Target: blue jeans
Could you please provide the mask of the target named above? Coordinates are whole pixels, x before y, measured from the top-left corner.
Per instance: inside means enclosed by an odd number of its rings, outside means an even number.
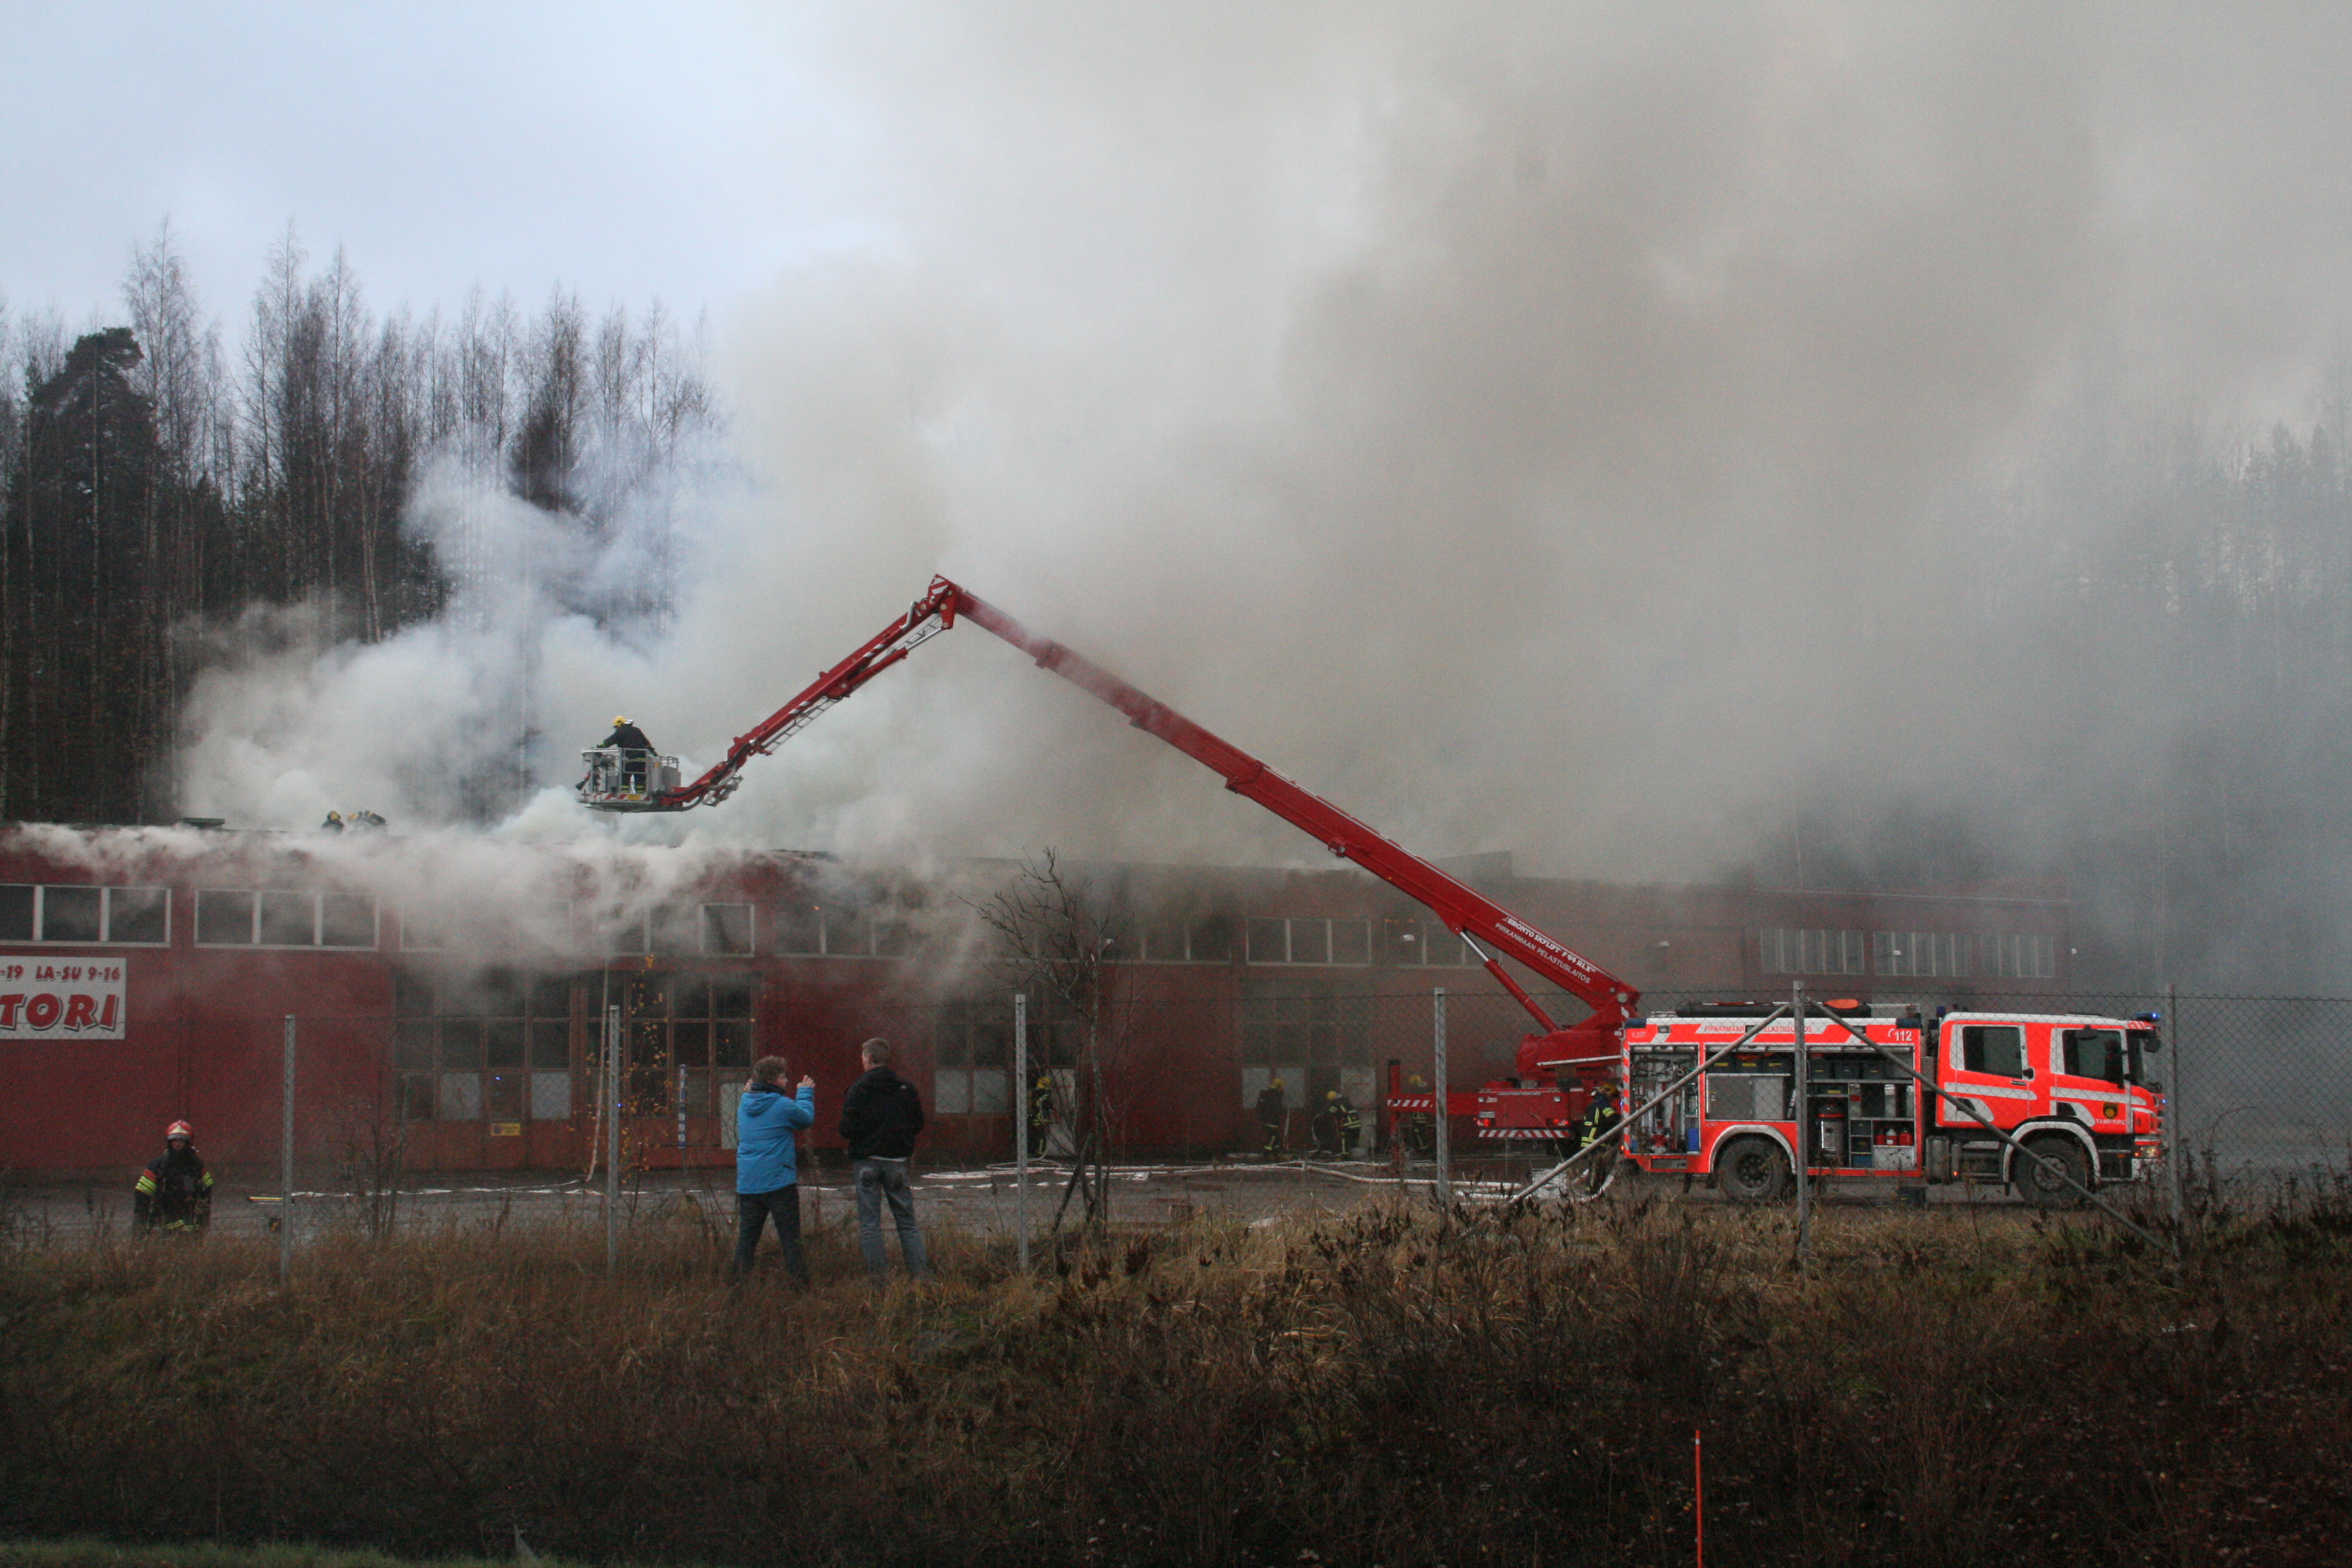
[[[796,1184],[764,1193],[738,1194],[739,1236],[730,1273],[738,1279],[751,1272],[762,1231],[772,1216],[782,1248],[784,1265],[794,1282],[803,1286],[809,1284],[809,1272],[802,1243]]]
[[[881,1225],[881,1207],[887,1197],[898,1232],[902,1260],[911,1279],[927,1279],[929,1275],[926,1246],[915,1218],[906,1160],[867,1156],[856,1162],[856,1198],[861,1248],[872,1282],[879,1287],[887,1273],[887,1257]]]

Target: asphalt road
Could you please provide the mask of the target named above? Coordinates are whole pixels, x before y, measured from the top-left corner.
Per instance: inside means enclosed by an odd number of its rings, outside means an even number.
[[[1232,1158],[1201,1163],[1113,1166],[1109,1185],[1111,1222],[1119,1226],[1160,1226],[1203,1216],[1250,1223],[1282,1216],[1334,1215],[1395,1200],[1432,1202],[1434,1168],[1422,1162],[1402,1175],[1385,1161],[1263,1163]],[[545,1174],[449,1173],[418,1177],[401,1190],[399,1226],[424,1228],[499,1219],[508,1224],[602,1224],[604,1186]],[[0,1189],[0,1229],[19,1241],[73,1240],[130,1226],[131,1173],[119,1185],[82,1183],[17,1184]],[[915,1172],[919,1212],[926,1225],[1011,1233],[1021,1215],[1022,1190],[1010,1166]],[[689,1202],[726,1226],[733,1224],[731,1173],[723,1167],[690,1173],[658,1172],[623,1184],[619,1198],[625,1218],[670,1214]],[[223,1235],[267,1235],[284,1208],[278,1190],[225,1183],[216,1188],[214,1229]],[[855,1209],[848,1171],[819,1169],[803,1172],[803,1224],[811,1228],[845,1221]],[[1518,1189],[1537,1167],[1514,1160],[1478,1162],[1455,1170],[1454,1191],[1465,1199],[1493,1201]],[[348,1194],[297,1188],[297,1237],[352,1220],[356,1210]],[[1033,1167],[1026,1194],[1031,1223],[1041,1231],[1069,1182],[1067,1166]],[[1639,1184],[1625,1181],[1600,1201],[1618,1203],[1641,1191],[1674,1202],[1719,1203],[1713,1190],[1661,1176]],[[1898,1201],[1892,1183],[1833,1185],[1822,1200],[1836,1205],[1887,1205]],[[2013,1202],[1997,1191],[1948,1186],[1928,1189],[1934,1205]]]

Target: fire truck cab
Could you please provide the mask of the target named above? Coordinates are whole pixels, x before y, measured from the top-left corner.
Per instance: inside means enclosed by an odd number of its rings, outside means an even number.
[[[1784,1017],[1757,1031],[1769,1008],[1733,1003],[1652,1015],[1627,1026],[1622,1063],[1629,1108],[1641,1106],[1727,1047],[1738,1045],[1687,1086],[1625,1127],[1623,1153],[1644,1170],[1705,1178],[1738,1202],[1769,1202],[1788,1194],[1801,1158],[1811,1177],[2011,1185],[2031,1201],[2049,1205],[2074,1202],[2080,1194],[2042,1162],[2052,1162],[2084,1187],[2136,1179],[2160,1153],[2163,1086],[2146,1076],[2147,1056],[2161,1047],[2158,1018],[1955,1011],[1931,1019],[1912,1004],[1843,1004],[1805,1022],[1801,1104],[1794,1025]]]

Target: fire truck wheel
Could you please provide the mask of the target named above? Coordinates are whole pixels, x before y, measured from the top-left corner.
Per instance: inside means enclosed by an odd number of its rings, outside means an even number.
[[[1718,1151],[1716,1163],[1718,1183],[1728,1200],[1744,1205],[1759,1205],[1778,1201],[1787,1195],[1793,1173],[1788,1158],[1779,1145],[1768,1139],[1753,1136],[1732,1139]]]
[[[2013,1186],[2027,1201],[2038,1207],[2073,1206],[2084,1201],[2081,1190],[2091,1185],[2091,1171],[2084,1152],[2072,1139],[2058,1134],[2027,1140],[2012,1168]],[[2063,1170],[2065,1176],[2079,1185],[2071,1185],[2042,1163],[2027,1156],[2039,1155]]]

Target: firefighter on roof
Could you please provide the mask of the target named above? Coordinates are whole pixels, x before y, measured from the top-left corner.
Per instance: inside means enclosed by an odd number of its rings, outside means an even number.
[[[330,809],[321,826],[320,831],[334,833],[342,833],[345,829],[345,823],[340,812]]]
[[[193,1146],[193,1129],[185,1121],[173,1122],[166,1131],[166,1152],[145,1166],[134,1188],[134,1222],[139,1229],[189,1233],[199,1232],[209,1226],[213,1178]]]

